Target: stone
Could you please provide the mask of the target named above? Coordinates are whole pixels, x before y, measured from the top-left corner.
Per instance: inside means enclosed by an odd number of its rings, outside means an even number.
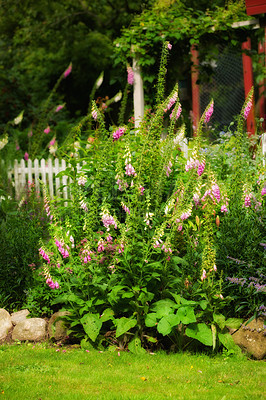
[[[7,337],[9,332],[13,327],[10,314],[4,309],[2,308],[0,308],[0,343],[4,342]]]
[[[11,316],[11,320],[13,324],[13,325],[17,325],[20,322],[26,319],[26,317],[31,313],[26,309],[20,311],[12,313]]]
[[[67,327],[65,321],[61,320],[60,321],[60,317],[71,314],[67,311],[60,311],[55,313],[51,316],[51,317],[48,324],[48,330],[49,338],[53,339],[56,341],[61,341],[66,339],[67,337]]]
[[[12,334],[12,340],[17,341],[41,341],[46,339],[47,335],[46,329],[47,325],[47,323],[44,319],[38,318],[33,318],[29,319],[25,319],[19,322],[18,323],[14,328]]]
[[[241,328],[232,334],[232,339],[233,337],[235,343],[244,351],[250,354],[255,358],[259,360],[265,358],[266,354],[266,331],[264,327],[263,329],[264,323],[264,318],[255,319],[248,324],[247,325],[243,324]]]

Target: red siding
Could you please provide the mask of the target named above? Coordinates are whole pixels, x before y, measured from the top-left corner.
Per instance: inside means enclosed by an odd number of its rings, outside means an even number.
[[[246,11],[248,15],[253,15],[266,13],[266,0],[246,0]]]

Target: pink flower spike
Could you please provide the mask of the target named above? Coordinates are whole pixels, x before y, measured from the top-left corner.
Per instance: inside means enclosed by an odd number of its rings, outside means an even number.
[[[205,280],[207,278],[207,274],[205,269],[203,269],[202,276],[201,277],[201,281]]]
[[[222,205],[221,208],[221,212],[225,212],[224,213],[228,212],[226,205]]]
[[[127,68],[127,80],[128,84],[133,85],[134,83],[134,73],[131,67],[129,65]]]
[[[58,112],[64,108],[64,105],[58,105],[56,109],[55,108],[55,112]]]
[[[29,154],[26,152],[25,151],[24,157],[25,161],[28,161],[29,157]]]
[[[46,134],[49,134],[51,130],[50,127],[51,126],[47,126],[44,130],[45,135]]]
[[[91,114],[92,114],[93,119],[96,121],[97,119],[97,111],[95,110],[93,110]]]
[[[248,116],[252,107],[252,100],[250,100],[247,104],[244,111],[244,117],[246,120]]]
[[[214,106],[214,102],[212,101],[210,105],[205,114],[204,122],[207,123],[208,123],[213,113]]]
[[[71,73],[72,69],[72,63],[70,63],[70,64],[66,70],[65,70],[64,74],[64,78],[65,78]]]

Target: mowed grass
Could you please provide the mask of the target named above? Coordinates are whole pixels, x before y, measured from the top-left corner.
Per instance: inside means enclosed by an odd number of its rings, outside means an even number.
[[[0,400],[87,400],[94,399],[105,400],[109,399],[148,400],[166,399],[189,400],[199,399],[210,400],[231,400],[244,399],[261,400],[265,398],[266,366],[265,362],[250,360],[245,357],[231,357],[224,355],[219,355],[212,357],[205,355],[193,355],[185,353],[171,354],[160,353],[137,356],[126,352],[102,352],[68,348],[48,348],[41,344],[25,344],[21,345],[6,345],[0,346]]]

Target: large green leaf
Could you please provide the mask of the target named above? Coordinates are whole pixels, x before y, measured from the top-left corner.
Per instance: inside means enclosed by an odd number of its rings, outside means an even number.
[[[174,308],[175,309],[178,307],[176,303],[173,301],[169,299],[163,299],[165,300],[160,300],[153,304],[152,311],[155,311],[157,315],[158,320],[159,319],[166,315],[175,313],[174,312]]]
[[[214,322],[218,325],[221,330],[225,327],[225,316],[221,314],[213,314],[213,318]]]
[[[155,313],[151,313],[147,314],[147,315],[145,319],[145,325],[148,327],[154,327],[156,325],[157,321],[157,314]]]
[[[100,318],[101,318],[102,323],[109,320],[113,318],[114,312],[111,308],[106,308],[108,309],[105,309]]]
[[[232,350],[237,354],[241,354],[242,352],[240,348],[235,343],[232,337],[229,333],[220,333],[222,332],[218,333],[218,337],[220,341],[227,350]]]
[[[235,318],[230,318],[225,321],[225,326],[229,328],[235,329],[239,329],[242,323],[243,323],[243,319]]]
[[[174,314],[170,314],[165,316],[158,322],[157,328],[158,332],[165,336],[166,335],[170,334],[173,328],[173,327],[177,326],[180,322],[180,318],[176,315]]]
[[[114,320],[117,327],[116,332],[116,337],[118,337],[127,332],[137,324],[137,320],[133,319],[125,318],[127,317],[123,317],[119,319]]]
[[[210,328],[206,324],[202,323],[197,323],[199,324],[192,324],[187,327],[186,330],[185,334],[189,337],[193,338],[208,346],[212,346],[213,345],[213,341],[212,332]]]
[[[134,337],[134,338],[128,345],[128,350],[134,354],[146,354],[146,352],[144,348],[143,349],[141,345],[141,341],[138,337]]]
[[[87,313],[89,314],[85,314],[80,321],[82,324],[86,334],[88,335],[90,339],[94,342],[99,334],[100,330],[102,326],[102,321],[98,314],[93,314]]]
[[[182,323],[186,325],[186,324],[190,324],[196,322],[196,318],[194,313],[194,309],[192,307],[188,306],[186,307],[180,307],[177,311],[177,315]]]

